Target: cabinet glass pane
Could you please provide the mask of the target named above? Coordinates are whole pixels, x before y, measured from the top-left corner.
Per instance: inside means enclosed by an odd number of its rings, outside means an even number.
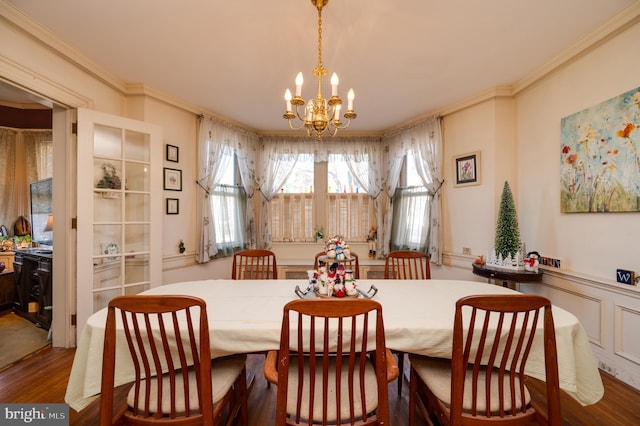
[[[122,290],[119,288],[117,289],[107,290],[94,293],[93,297],[94,303],[94,312],[102,309],[107,307],[110,300],[120,295]]]
[[[108,192],[110,193],[102,192],[96,192],[94,195],[94,222],[118,222],[122,221],[121,213],[122,211],[122,194],[120,193]]]
[[[149,269],[149,255],[139,255],[126,256],[125,263],[125,284],[131,284],[141,282],[147,282],[150,280]]]
[[[108,190],[122,190],[122,162],[120,161],[112,160],[94,159],[94,188]]]
[[[149,136],[148,134],[125,130],[125,159],[134,160],[146,162],[150,162],[150,151]]]
[[[148,222],[150,219],[149,204],[150,206],[150,194],[136,194],[128,193],[126,197],[125,221],[130,222]]]
[[[113,224],[109,225],[94,225],[93,256],[109,255],[108,258],[117,257],[117,253],[122,252],[120,245],[120,239],[122,227],[121,225],[116,225]]]
[[[145,163],[141,163],[125,162],[125,169],[126,183],[125,188],[130,191],[141,191],[148,192],[150,187],[149,182],[149,165]]]
[[[122,133],[121,129],[96,124],[94,128],[94,138],[93,155],[97,157],[111,157],[120,158],[122,151]]]
[[[121,279],[121,271],[120,262],[116,261],[109,262],[103,259],[103,263],[100,263],[94,266],[93,286],[94,290],[120,288],[122,280]]]
[[[125,227],[125,242],[124,253],[141,252],[149,251],[149,243],[150,237],[148,224],[127,224]]]

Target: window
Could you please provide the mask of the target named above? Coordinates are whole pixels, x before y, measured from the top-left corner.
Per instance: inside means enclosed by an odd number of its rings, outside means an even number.
[[[284,163],[282,168],[288,170],[293,168],[289,176],[280,191],[282,193],[294,193],[298,194],[303,193],[313,193],[314,181],[314,161],[313,156],[301,156],[295,160],[290,155],[287,160],[282,160],[281,163]]]
[[[358,161],[353,161],[350,157],[339,154],[329,154],[327,165],[327,192],[325,206],[325,221],[326,227],[331,233],[343,236],[346,241],[366,241],[369,230],[375,223],[374,204],[366,190],[361,190],[369,185],[369,179],[370,167],[367,154]]]
[[[368,157],[364,155],[364,161],[358,162],[352,162],[343,155],[335,154],[328,155],[327,193],[358,193],[362,192],[360,188],[368,186],[369,181],[369,166]]]
[[[312,156],[300,155],[294,166],[279,193],[270,202],[272,241],[289,242],[315,241],[315,229],[323,228],[327,233],[327,237],[340,234],[348,241],[366,241],[369,230],[375,222],[374,204],[368,193],[362,190],[369,182],[370,166],[366,154],[360,162],[352,161],[350,157],[340,154],[328,154],[326,162],[314,162]]]
[[[430,218],[430,207],[431,196],[418,172],[417,165],[421,164],[421,158],[418,153],[411,151],[405,156],[403,171],[401,175],[402,186],[396,189],[393,199],[393,220],[390,244],[390,250],[415,250],[427,252],[429,244]]]
[[[314,196],[313,192],[314,184],[314,165],[313,156],[304,156],[296,157],[281,161],[283,170],[292,170],[279,193],[272,198],[271,203],[272,231],[272,240],[282,242],[295,242],[312,241],[314,222]]]
[[[326,207],[325,229],[329,230],[330,234],[341,235],[349,242],[365,242],[372,224],[374,224],[373,205],[374,204],[371,198],[368,194],[356,193],[327,193],[325,205]]]
[[[234,249],[243,248],[245,243],[244,220],[246,212],[246,196],[243,187],[238,185],[239,175],[236,158],[232,151],[230,147],[222,153],[220,161],[223,165],[220,171],[223,175],[211,194],[210,200],[218,250],[218,256],[230,254]]]

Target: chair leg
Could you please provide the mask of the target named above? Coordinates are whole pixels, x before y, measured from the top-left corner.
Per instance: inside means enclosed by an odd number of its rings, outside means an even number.
[[[228,422],[229,425],[233,424],[237,424],[237,417],[240,416],[240,426],[248,426],[248,408],[247,404],[248,394],[247,388],[246,367],[239,376],[234,385],[234,408]]]
[[[414,370],[410,368],[410,378],[409,385],[410,385],[408,406],[409,426],[414,426],[415,424],[416,407],[417,387],[417,376]]]
[[[267,380],[267,388],[269,389],[271,386],[271,382]],[[267,355],[266,351],[264,355],[265,357],[265,361],[267,356]]]
[[[431,407],[427,408],[429,402],[424,401],[429,399],[428,397],[426,387],[424,383],[415,370],[410,366],[409,380],[410,392],[408,404],[408,414],[409,426],[414,426],[416,421],[416,411],[419,410],[427,426],[442,425],[441,421],[435,424],[430,411]]]
[[[397,381],[398,379],[398,397],[400,397],[402,393],[402,387],[404,379],[404,363],[405,353],[403,352],[398,352],[397,355],[398,361],[399,375]]]

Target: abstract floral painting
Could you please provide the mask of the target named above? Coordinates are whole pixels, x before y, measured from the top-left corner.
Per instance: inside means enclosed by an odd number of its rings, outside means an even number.
[[[566,117],[561,120],[561,166],[560,170],[561,188],[561,211],[566,213],[579,212],[631,212],[640,211],[640,129],[640,88],[636,88],[592,107]]]

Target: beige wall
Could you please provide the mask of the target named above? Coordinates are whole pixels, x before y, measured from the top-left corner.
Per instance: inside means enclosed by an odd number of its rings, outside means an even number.
[[[639,86],[640,56],[626,53],[634,50],[640,37],[640,25],[636,25],[560,68],[509,99],[502,96],[489,97],[480,103],[444,115],[444,169],[447,182],[445,189],[445,253],[462,254],[462,247],[472,248],[472,255],[482,254],[492,248],[500,197],[504,181],[508,180],[516,200],[522,240],[526,243],[527,250],[536,250],[545,255],[562,259],[565,270],[588,275],[604,281],[615,281],[615,268],[640,270],[640,265],[635,247],[640,238],[640,213],[612,214],[560,214],[559,166],[560,152],[560,120],[564,117]],[[472,151],[481,151],[481,185],[458,188],[454,187],[453,157]]]
[[[634,22],[576,56],[566,58],[565,62],[521,88],[517,84],[510,97],[500,96],[501,90],[483,96],[482,100],[451,108],[444,116],[445,175],[448,182],[444,198],[445,263],[453,268],[467,269],[474,258],[492,247],[502,185],[507,178],[514,191],[522,239],[528,250],[537,250],[543,255],[562,259],[562,270],[545,270],[543,283],[519,286],[522,291],[547,295],[557,305],[577,315],[589,337],[600,367],[640,390],[640,343],[636,337],[640,325],[640,287],[619,284],[615,281],[616,267],[640,272],[640,261],[637,248],[640,237],[640,213],[560,214],[560,122],[562,118],[640,86],[640,56],[635,54],[640,38],[640,20],[636,15]],[[453,156],[476,150],[481,151],[482,185],[462,188],[453,187]],[[462,256],[462,247],[472,248],[472,256]]]
[[[523,237],[542,253],[564,259],[566,269],[602,279],[615,281],[616,268],[640,271],[640,259],[636,248],[640,239],[640,213],[602,214],[560,214],[559,162],[560,146],[560,119],[640,86],[640,55],[627,53],[637,49],[640,38],[640,24],[631,28],[557,71],[517,96],[518,148],[521,154],[518,158],[518,173],[521,184],[518,200],[519,212],[522,222]],[[640,132],[636,138],[636,144],[640,143]]]

